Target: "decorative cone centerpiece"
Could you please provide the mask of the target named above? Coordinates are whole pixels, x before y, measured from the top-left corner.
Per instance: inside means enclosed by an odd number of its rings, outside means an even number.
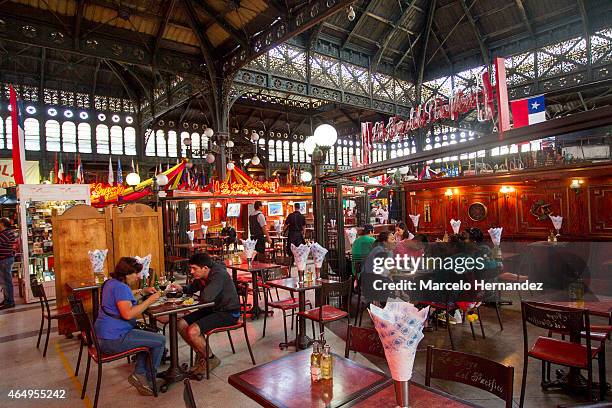
[[[306,269],[306,264],[308,257],[310,253],[310,247],[304,244],[300,244],[297,248],[293,243],[290,247],[293,254],[295,264],[298,270],[298,277],[299,283],[304,283],[304,273]]]
[[[498,227],[500,228],[489,228],[488,232],[494,245],[493,253],[492,254],[495,259],[501,259],[501,251],[500,247],[501,237],[503,231],[503,227]]]
[[[369,313],[383,345],[386,359],[395,384],[396,401],[399,407],[409,407],[409,381],[412,376],[415,357],[418,344],[424,337],[422,330],[429,313],[429,307],[418,310],[413,304],[397,299],[389,299],[384,309],[378,307],[374,305],[370,305]]]
[[[454,234],[458,234],[460,229],[461,223],[461,221],[459,220],[450,219],[450,224],[452,228]]]
[[[139,277],[141,279],[148,279],[149,275],[149,271],[152,258],[151,254],[146,255],[148,256],[142,257],[136,256],[134,257],[143,267],[142,271],[140,272]]]
[[[108,253],[108,249],[97,249],[88,251],[88,255],[92,266],[95,281],[99,284],[103,283],[105,279],[104,272],[104,265],[106,257]]]
[[[195,236],[194,231],[187,231],[186,233],[190,242],[190,243],[193,247],[194,242],[194,238]]]
[[[202,235],[203,239],[206,239],[207,229],[208,231],[208,226],[206,225],[201,225]]]
[[[249,267],[251,266],[252,260],[255,256],[256,252],[255,249],[257,242],[257,240],[249,239],[245,240],[241,240],[244,248],[244,254],[247,260]]]
[[[550,218],[557,233],[556,237],[559,237],[560,235],[560,230],[562,226],[563,218],[562,216],[557,216],[549,215]]]
[[[356,228],[352,228],[347,231],[347,238],[351,246],[352,246],[357,237],[357,232]]]
[[[418,228],[420,216],[420,214],[415,215],[411,214],[409,214],[409,216],[412,221],[415,228],[415,232],[418,232]]]
[[[320,270],[322,266],[325,257],[328,251],[327,249],[323,247],[316,242],[310,245],[310,252],[313,256],[315,267],[315,275],[316,280],[320,280]]]

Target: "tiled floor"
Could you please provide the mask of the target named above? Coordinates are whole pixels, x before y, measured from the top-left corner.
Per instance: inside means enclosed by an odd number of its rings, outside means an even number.
[[[90,379],[88,397],[83,401],[79,399],[80,389],[83,373],[77,378],[72,375],[78,352],[78,340],[52,334],[48,355],[43,360],[42,352],[35,347],[40,315],[39,308],[28,305],[0,313],[0,408],[41,406],[53,408],[78,407],[92,407],[95,382],[95,367],[92,371],[94,380]],[[518,407],[522,369],[522,335],[519,309],[515,306],[503,306],[502,314],[506,330],[500,332],[493,308],[482,308],[487,338],[473,340],[468,325],[452,326],[458,350],[474,353],[515,366],[515,402]],[[222,334],[212,338],[212,347],[223,363],[212,374],[211,379],[192,383],[198,407],[253,407],[258,405],[231,387],[227,381],[228,376],[251,367],[243,336],[237,333],[233,336],[238,354],[232,355],[226,336]],[[99,407],[109,408],[150,406],[163,407],[183,407],[182,385],[176,385],[156,399],[140,396],[126,381],[132,368],[123,360],[105,366]],[[282,321],[278,315],[268,321],[268,329],[266,339],[261,337],[263,318],[249,323],[249,333],[258,365],[291,352],[279,350],[277,346],[282,339]],[[526,407],[555,407],[561,403],[580,402],[579,398],[573,399],[560,392],[544,393],[540,387],[540,364],[533,359],[529,365]],[[485,407],[502,407],[502,403],[489,395],[462,385],[434,383],[436,387]],[[450,347],[445,330],[439,332],[427,333],[417,353],[413,380],[424,383],[425,348],[428,343],[441,347]],[[11,389],[52,389],[65,390],[66,399],[40,401],[36,400],[10,399],[6,396]],[[345,326],[331,328],[337,335],[327,331],[327,339],[336,353],[343,354],[344,342],[341,337],[345,331]],[[371,366],[384,366],[381,361],[369,361],[358,354],[354,359]],[[180,340],[181,361],[188,361],[189,348]],[[611,361],[612,353],[608,350],[607,361]],[[612,378],[612,369],[608,368],[608,378]]]

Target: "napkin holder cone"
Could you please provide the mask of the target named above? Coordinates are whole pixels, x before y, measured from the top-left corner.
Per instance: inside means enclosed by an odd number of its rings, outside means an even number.
[[[409,408],[409,395],[410,381],[402,381],[394,380],[394,386],[397,406],[401,408]]]

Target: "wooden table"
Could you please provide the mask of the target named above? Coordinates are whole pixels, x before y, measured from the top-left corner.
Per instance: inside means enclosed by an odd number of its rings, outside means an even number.
[[[253,261],[249,264],[247,261],[242,261],[238,263],[234,263],[230,258],[224,261],[227,268],[232,269],[232,278],[234,282],[237,282],[237,272],[240,271],[251,273],[253,289],[253,306],[249,312],[256,319],[259,315],[262,309],[259,307],[258,294],[258,274],[264,271],[272,269],[281,268],[282,266],[277,264]]]
[[[427,386],[411,382],[409,403],[411,408],[427,408],[434,407],[455,408],[478,407],[479,406],[451,395]],[[375,408],[393,408],[397,406],[393,381],[374,389],[342,406],[344,407]]]
[[[144,313],[152,319],[162,316],[169,316],[170,360],[170,367],[164,372],[158,373],[158,377],[164,379],[165,383],[161,388],[161,392],[166,392],[170,384],[177,382],[183,381],[184,378],[188,378],[187,367],[179,365],[178,356],[178,340],[177,317],[178,313],[182,313],[201,309],[214,306],[214,302],[206,303],[201,303],[197,301],[192,305],[184,305],[180,303],[169,301],[160,305],[148,308]]]
[[[90,291],[92,298],[92,310],[93,322],[95,322],[97,318],[99,310],[99,292],[100,286],[94,278],[77,281],[70,281],[65,284],[72,292],[79,292]]]
[[[310,350],[304,350],[230,376],[227,381],[240,391],[264,407],[290,408],[340,406],[358,397],[371,388],[379,387],[389,382],[389,378],[385,373],[372,369],[335,354],[333,362],[333,380],[325,380],[315,383],[311,383],[310,372]]]
[[[306,299],[305,295],[307,290],[315,290],[320,289],[323,283],[329,283],[333,281],[322,279],[314,280],[311,282],[307,283],[305,282],[300,284],[298,278],[287,278],[285,279],[273,280],[265,282],[271,286],[286,290],[292,292],[297,292],[299,300],[299,312],[304,312],[306,309]],[[283,346],[295,345],[297,350],[302,350],[307,348],[312,344],[313,340],[306,335],[306,319],[298,314],[298,329],[297,344],[293,341]]]
[[[185,243],[181,244],[174,244],[173,246],[176,248],[183,249],[187,249],[193,252],[194,252],[199,249],[203,249],[207,248],[208,244],[196,243],[192,243],[194,244],[188,243]]]

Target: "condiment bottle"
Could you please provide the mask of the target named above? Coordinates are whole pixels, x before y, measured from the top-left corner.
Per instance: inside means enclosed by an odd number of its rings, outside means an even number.
[[[320,381],[322,377],[321,374],[321,357],[322,357],[319,344],[315,342],[311,356],[310,364],[311,380],[312,382],[316,382]]]
[[[321,375],[323,380],[333,379],[333,359],[331,353],[331,349],[330,345],[325,345],[324,348],[323,354],[321,357]]]

